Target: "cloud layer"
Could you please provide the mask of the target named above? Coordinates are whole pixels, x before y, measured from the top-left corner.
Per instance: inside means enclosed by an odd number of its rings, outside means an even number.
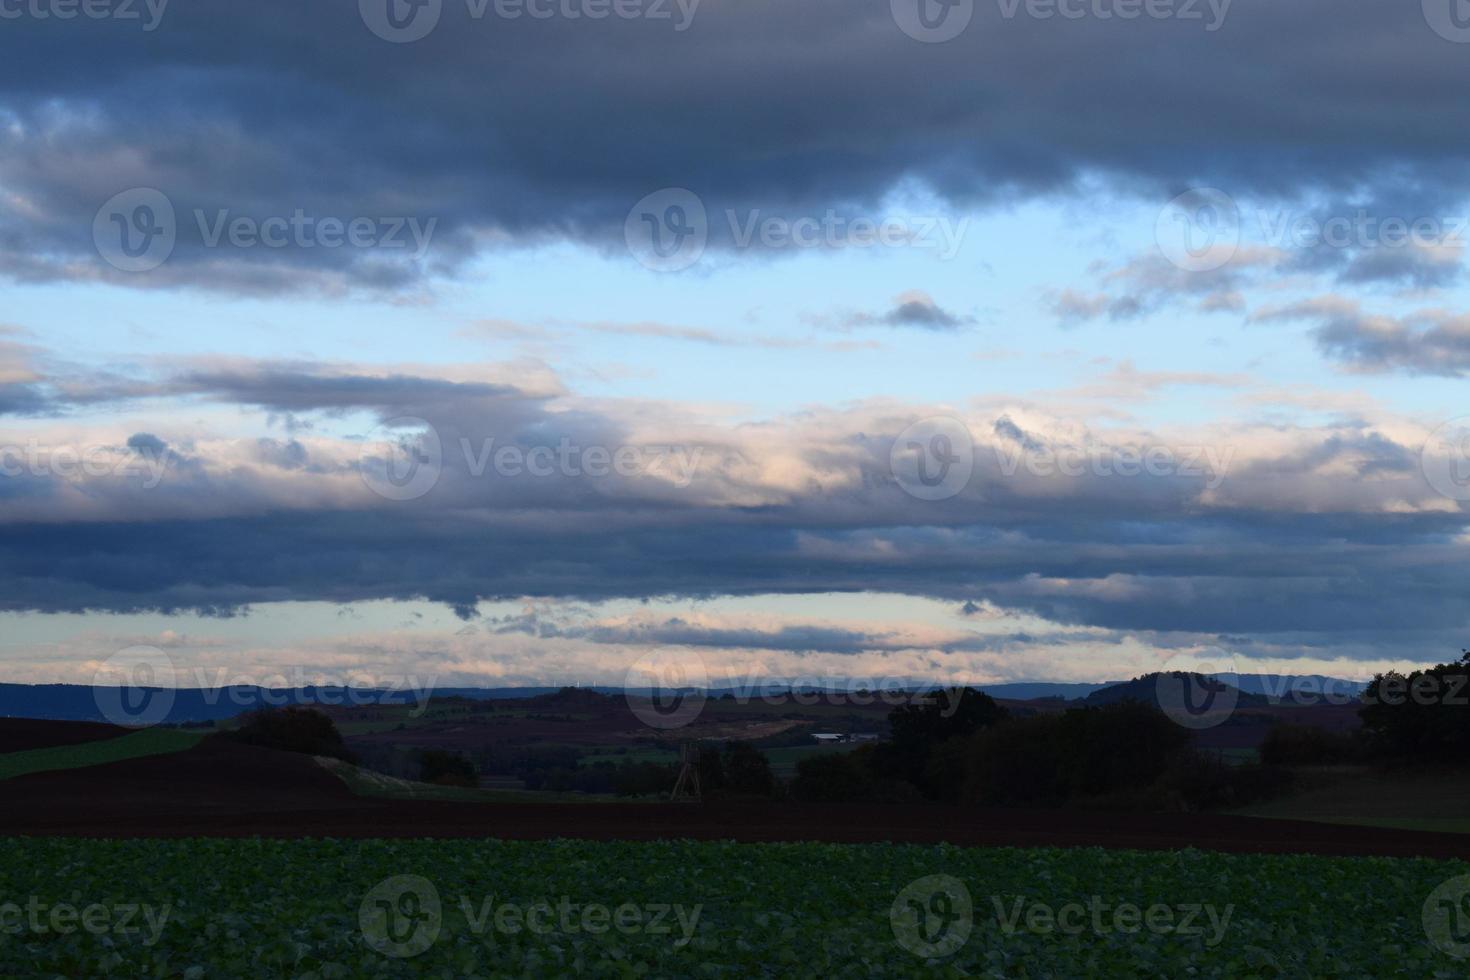
[[[1161,431],[1089,422],[1013,401],[946,407],[869,403],[733,425],[688,406],[583,401],[552,381],[527,391],[503,380],[503,367],[459,368],[455,378],[424,373],[367,374],[349,364],[181,362],[118,386],[117,427],[155,393],[251,412],[275,434],[239,439],[181,425],[133,432],[83,427],[88,443],[32,431],[27,444],[10,437],[0,508],[0,594],[4,610],[231,611],[279,600],[429,599],[471,617],[482,600],[524,597],[588,600],[870,591],[985,604],[1068,626],[1165,633],[1364,635],[1395,629],[1460,630],[1470,616],[1462,585],[1470,566],[1465,506],[1426,479],[1425,427],[1393,416],[1313,427],[1243,422]],[[914,479],[913,452],[932,453],[934,444],[903,434],[927,415],[962,427],[946,449],[970,473],[940,500]],[[847,641],[833,633],[704,633],[698,643],[843,648]],[[1239,385],[1243,380],[1191,374],[1149,376],[1125,364],[1094,395],[1112,386]],[[685,625],[668,622],[640,633],[649,642],[696,642]],[[419,487],[384,480],[413,458],[432,479]],[[279,432],[283,413],[295,420],[295,432]]]
[[[669,18],[507,18],[447,0],[436,30],[412,44],[391,44],[372,34],[352,1],[171,4],[156,31],[120,20],[28,20],[0,44],[0,246],[8,276],[22,281],[105,278],[141,286],[197,285],[230,290],[408,288],[422,276],[451,272],[470,256],[508,242],[567,238],[614,245],[633,202],[662,187],[690,187],[714,214],[872,217],[890,195],[916,189],[962,207],[1067,191],[1092,181],[1166,197],[1192,182],[1285,196],[1311,189],[1443,203],[1464,197],[1470,110],[1459,96],[1470,76],[1463,50],[1433,34],[1417,4],[1237,1],[1214,31],[1202,19],[1038,18],[982,2],[963,34],[945,44],[921,44],[902,33],[887,3],[705,1]],[[208,248],[202,222],[291,217],[437,220],[428,251],[344,247]],[[97,262],[90,231],[99,205],[135,186],[162,189],[180,216],[175,258],[148,275],[128,276]],[[1365,266],[1352,273],[1359,279],[1398,273]]]

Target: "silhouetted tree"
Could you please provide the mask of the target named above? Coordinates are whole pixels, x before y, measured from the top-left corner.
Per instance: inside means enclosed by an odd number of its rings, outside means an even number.
[[[261,708],[242,715],[236,728],[216,736],[252,745],[283,751],[330,757],[354,761],[332,719],[323,712],[309,708],[291,706],[282,708]]]
[[[1009,714],[988,695],[969,687],[941,689],[918,701],[898,706],[889,715],[891,742],[875,755],[875,763],[883,774],[910,782],[931,798],[949,798],[960,773],[947,771],[936,761],[936,752],[940,746],[953,740],[966,738],[1006,720]],[[953,759],[952,751],[942,758]]]
[[[1360,716],[1372,744],[1389,757],[1400,761],[1463,764],[1470,761],[1470,650],[1459,661],[1412,672],[1407,676],[1394,672],[1376,675],[1364,695]]]

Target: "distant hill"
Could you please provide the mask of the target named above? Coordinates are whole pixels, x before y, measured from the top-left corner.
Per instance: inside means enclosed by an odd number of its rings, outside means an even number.
[[[261,706],[347,704],[347,690],[339,687],[272,689],[242,686],[219,689],[180,689],[173,692],[173,703],[163,720],[168,723],[221,721]],[[73,721],[107,721],[99,707],[98,691],[88,685],[29,685],[0,683],[0,717]],[[1113,683],[1074,683],[1029,681],[976,686],[995,698],[1018,701],[1058,698],[1098,703],[1133,696],[1152,701],[1148,677]],[[1231,680],[1243,693],[1242,704],[1267,703],[1250,699],[1263,697],[1272,701],[1296,691],[1343,696],[1357,695],[1364,687],[1363,683],[1316,675],[1242,675]],[[579,687],[543,686],[539,687],[436,687],[429,693],[432,698],[507,699],[551,698],[564,700],[570,694],[620,695],[623,689],[613,686],[587,686]],[[414,704],[413,692],[351,690],[352,704]],[[783,686],[750,690],[717,688],[706,692],[711,698],[730,693],[737,697],[757,697],[789,690]],[[937,686],[931,683],[913,682],[906,689],[925,690]]]
[[[1358,697],[1366,688],[1366,682],[1319,675],[1240,674],[1225,675],[1224,679],[1243,694],[1239,704],[1320,703],[1329,696],[1339,703]],[[1129,697],[1151,700],[1143,686],[1157,683],[1158,672],[1128,681],[1093,684],[1074,684],[1034,682],[987,685],[983,690],[995,697],[1019,700],[1059,697],[1084,700],[1090,703],[1104,703]]]
[[[983,685],[979,686],[984,692],[996,698],[1011,700],[1032,700],[1048,698],[1062,698],[1066,700],[1080,699],[1108,685],[1096,683],[1018,682],[1010,683]]]
[[[1273,703],[1290,699],[1295,692],[1309,702],[1325,693],[1344,699],[1358,696],[1366,687],[1366,682],[1319,675],[1241,674],[1227,677],[1230,683],[1242,692],[1253,695],[1263,695]],[[1035,681],[974,685],[993,697],[1009,700],[1034,700],[1059,697],[1068,700],[1085,700],[1095,693],[1139,683],[1140,679],[1129,681],[1112,681],[1097,683],[1071,683]]]
[[[1299,699],[1308,699],[1312,696],[1324,693],[1345,698],[1359,696],[1366,688],[1368,683],[1321,675],[1240,674],[1232,680],[1240,690],[1250,693],[1265,695],[1273,701],[1290,700],[1295,696]]]
[[[236,686],[217,689],[177,689],[172,692],[173,702],[163,722],[176,723],[225,720],[262,706],[313,705],[411,705],[418,701],[414,692],[328,687],[309,687],[294,689],[271,689],[249,686]],[[25,685],[0,683],[0,717],[66,721],[106,721],[98,701],[118,702],[118,698],[98,698],[103,691],[117,689],[94,688],[89,685]],[[477,700],[546,698],[564,690],[608,695],[622,693],[618,687],[571,688],[547,687],[493,688],[437,687],[428,692],[431,699],[466,698]]]
[[[1098,706],[1133,700],[1161,707],[1159,696],[1162,678],[1188,678],[1194,689],[1199,691],[1214,690],[1223,693],[1234,692],[1234,707],[1268,707],[1272,702],[1263,695],[1244,691],[1221,679],[1190,672],[1156,672],[1139,677],[1127,682],[1109,686],[1093,692],[1084,699],[1087,705]]]

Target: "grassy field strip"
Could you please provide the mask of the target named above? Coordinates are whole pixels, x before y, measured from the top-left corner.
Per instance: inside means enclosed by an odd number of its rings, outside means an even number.
[[[1425,860],[1077,849],[967,849],[948,846],[466,840],[92,840],[0,839],[0,896],[27,896],[18,929],[0,936],[0,975],[353,978],[358,977],[973,977],[1326,978],[1466,976],[1463,937],[1450,916],[1470,878],[1470,863]],[[54,909],[89,910],[90,929],[52,930]]]
[[[1385,817],[1337,817],[1313,816],[1312,821],[1336,824],[1446,833],[1470,833],[1470,817],[1447,818]]]
[[[1304,775],[1307,785],[1298,793],[1234,812],[1249,816],[1427,831],[1470,833],[1470,784],[1458,773],[1433,771],[1387,774],[1370,771],[1357,772],[1340,770],[1323,776]]]
[[[142,757],[183,751],[193,746],[202,738],[201,734],[170,729],[149,728],[110,739],[71,745],[28,750],[0,755],[0,781],[31,773],[82,768]]]

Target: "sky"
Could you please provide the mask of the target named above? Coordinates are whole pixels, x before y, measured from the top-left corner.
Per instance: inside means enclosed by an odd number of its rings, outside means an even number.
[[[252,3],[0,1],[0,681],[86,683],[127,651],[156,650],[180,683],[434,679],[443,685],[618,684],[653,663],[709,678],[1097,682],[1192,666],[1349,677],[1458,658],[1470,616],[1470,331],[1465,248],[1470,232],[1470,26],[1456,0],[1347,5],[1326,0],[990,0],[772,3],[725,0],[325,0]]]

